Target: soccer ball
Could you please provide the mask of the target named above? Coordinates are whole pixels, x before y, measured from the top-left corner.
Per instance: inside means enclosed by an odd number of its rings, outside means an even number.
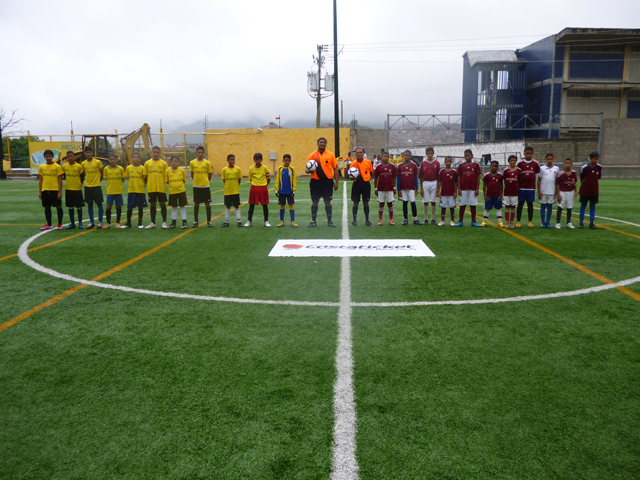
[[[356,180],[355,179],[360,175],[360,172],[358,168],[356,167],[351,167],[348,172],[349,178]]]
[[[317,162],[314,160],[309,160],[306,165],[306,169],[311,172],[314,172],[317,168]]]

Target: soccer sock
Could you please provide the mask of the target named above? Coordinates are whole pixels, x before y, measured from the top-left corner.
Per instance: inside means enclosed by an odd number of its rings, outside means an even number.
[[[487,222],[488,222],[489,218],[489,210],[484,209],[484,221]]]
[[[389,213],[390,221],[393,220],[393,205],[392,203],[388,203],[388,209]]]
[[[466,209],[466,205],[461,205],[460,208],[459,218],[459,222],[463,222],[464,214]]]
[[[186,206],[182,206],[181,208],[180,206],[180,211],[182,220],[186,222],[187,218],[186,211]]]
[[[379,221],[382,221],[383,213],[384,209],[384,205],[385,204],[381,203],[379,205]]]
[[[284,221],[285,207],[284,205],[280,205],[280,212],[279,210],[280,221],[282,222]]]
[[[496,212],[498,222],[502,222],[502,209],[497,209]]]
[[[152,204],[151,206],[150,204],[150,209],[151,223],[154,224],[156,223],[157,209],[157,208],[156,204]]]
[[[436,205],[435,203],[431,203],[432,216],[431,214],[431,216],[432,220],[435,220],[436,210]]]
[[[241,212],[239,208],[235,208],[235,212],[237,221],[241,221]]]
[[[369,214],[370,212],[368,204],[367,206],[364,206],[363,208],[365,216],[365,219],[368,223],[369,221]]]
[[[445,220],[446,212],[446,208],[441,208],[441,221],[444,221]]]
[[[557,208],[556,223],[560,223],[561,219],[562,212],[562,208],[560,207]]]
[[[51,226],[52,224],[52,213],[50,208],[45,208],[45,216],[47,224],[47,225]]]
[[[590,218],[590,222],[592,225],[595,221],[596,208],[596,204],[594,203],[590,203],[590,213],[589,211]]]
[[[248,219],[249,222],[252,222],[253,214],[255,206],[254,204],[250,204],[249,206]]]
[[[127,220],[126,224],[130,226],[131,224],[132,215],[133,211],[132,209],[127,209]]]
[[[586,209],[586,203],[581,203],[580,210],[579,214],[580,224],[583,224],[584,222],[585,213]]]
[[[293,205],[289,205],[290,216],[290,220],[291,222],[295,221],[295,210]]]
[[[406,220],[408,216],[408,203],[407,201],[403,201],[403,211],[404,219]]]
[[[70,222],[72,224],[76,223],[74,221],[74,215],[75,213],[73,208],[69,208],[69,212]]]
[[[174,222],[177,218],[177,207],[172,207],[171,218]]]
[[[263,205],[263,209],[264,219],[265,222],[268,221],[269,214],[269,210],[268,205]]]
[[[230,208],[225,208],[225,223],[228,223],[230,218]],[[237,209],[236,210],[237,212]]]
[[[122,212],[122,207],[116,206],[116,223],[120,223]]]
[[[424,217],[425,224],[427,222],[428,218],[428,203],[423,203]]]
[[[199,222],[199,204],[194,204],[194,222],[197,223]]]
[[[325,204],[325,209],[327,217],[328,222],[331,222],[332,220],[332,207],[331,205],[327,206]]]
[[[355,205],[352,207],[352,211],[353,221],[355,222],[357,218],[358,208],[359,207]]]
[[[211,216],[212,218],[211,209],[210,203],[209,205],[205,205],[207,218],[207,222],[211,222]]]
[[[166,222],[167,216],[167,208],[166,204],[161,204],[161,213],[163,220],[163,222]]]
[[[541,204],[540,214],[541,216],[541,223],[543,224],[547,223],[545,221],[546,214],[547,204]]]
[[[454,221],[455,217],[455,208],[450,208],[450,213],[451,221]]]
[[[94,218],[94,214],[93,205],[89,205],[91,206],[88,206],[88,213],[91,225],[95,223]]]
[[[111,222],[111,208],[107,207],[106,212],[106,219],[108,224],[112,223]]]
[[[470,209],[472,222],[475,222],[476,220],[476,206],[470,206]]]
[[[317,205],[312,205],[311,207],[311,211],[312,221],[315,222],[317,217],[318,207]]]
[[[416,218],[417,220],[417,207],[415,202],[411,202],[411,205],[412,215],[415,221]]]
[[[82,223],[82,209],[80,208],[77,209],[78,219],[78,223]]]
[[[532,201],[527,201],[528,221],[531,222],[533,221],[534,210]]]
[[[98,204],[98,215],[99,223],[102,223],[104,212],[104,210],[102,204]]]
[[[58,225],[60,225],[62,224],[63,216],[63,211],[61,207],[57,209]],[[595,214],[595,210],[594,208],[594,212]]]
[[[552,214],[552,210],[553,206],[552,204],[548,204],[548,206],[546,216],[546,223],[549,224],[550,224],[550,222]]]
[[[519,201],[517,207],[517,220],[518,222],[521,221],[523,207],[524,205],[524,201]]]
[[[143,219],[143,207],[138,207],[138,224],[141,225],[142,225]]]
[[[567,209],[567,223],[571,223],[571,221],[572,209]]]

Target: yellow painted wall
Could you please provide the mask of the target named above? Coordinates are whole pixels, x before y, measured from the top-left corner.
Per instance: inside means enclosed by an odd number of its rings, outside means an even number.
[[[298,175],[304,175],[304,168],[309,155],[316,150],[317,139],[324,136],[328,142],[327,150],[335,153],[334,130],[326,128],[320,129],[265,129],[260,132],[256,129],[207,130],[208,158],[212,165],[214,174],[220,174],[223,167],[227,166],[226,158],[228,154],[234,154],[236,158],[236,165],[240,167],[244,176],[248,174],[249,167],[253,165],[253,155],[259,151],[263,156],[263,162],[273,174],[274,162],[269,159],[269,152],[277,152],[276,168],[282,164],[282,156],[287,153],[292,156],[292,163]],[[347,156],[350,146],[350,129],[342,128],[340,132],[340,140],[341,156]]]

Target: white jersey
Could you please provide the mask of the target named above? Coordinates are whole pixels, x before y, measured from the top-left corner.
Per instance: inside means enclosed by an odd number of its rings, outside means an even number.
[[[546,165],[541,165],[540,168],[539,179],[540,177],[540,185],[539,194],[546,195],[554,195],[556,190],[556,178],[560,168],[554,165],[550,167]]]

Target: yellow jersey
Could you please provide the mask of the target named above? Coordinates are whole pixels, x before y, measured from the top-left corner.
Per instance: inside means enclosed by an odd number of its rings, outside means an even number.
[[[257,186],[266,186],[270,177],[270,173],[268,168],[264,164],[257,168],[255,165],[250,167],[249,172],[248,178],[252,185]]]
[[[204,159],[201,162],[195,159],[190,162],[189,169],[193,176],[193,188],[202,187],[210,187],[210,181],[209,176],[212,172],[212,168],[211,164],[208,160]]]
[[[163,160],[158,160],[148,159],[144,165],[144,171],[147,178],[147,188],[149,193],[158,192],[166,193],[165,178],[165,173],[168,168],[167,163]]]
[[[65,163],[62,167],[65,177],[65,186],[66,190],[81,191],[82,189],[82,182],[81,175],[84,171],[82,165],[78,163],[71,165],[69,163]]]
[[[124,178],[129,178],[128,189],[128,193],[145,193],[145,180],[146,176],[144,166],[142,165],[135,166],[133,165],[128,165],[124,174]]]
[[[185,192],[185,188],[184,184],[186,180],[186,171],[182,168],[178,167],[175,171],[169,167],[165,172],[165,180],[169,187],[169,194],[176,194],[180,193]]]
[[[224,195],[234,195],[239,194],[239,186],[242,176],[241,169],[237,166],[232,167],[234,168],[225,167],[222,169],[222,173],[221,177],[224,181]]]
[[[42,179],[42,187],[41,191],[59,191],[59,183],[58,178],[65,173],[62,168],[59,164],[55,163],[50,164],[44,163],[46,164],[41,164],[38,168],[38,174]]]
[[[123,187],[124,169],[118,165],[114,168],[108,167],[104,168],[103,172],[104,176],[107,180],[107,195],[115,195],[123,193]]]
[[[86,160],[82,162],[82,166],[86,174],[85,179],[85,187],[97,187],[101,185],[101,175],[100,173],[103,168],[103,165],[101,161],[94,158],[91,162]]]

